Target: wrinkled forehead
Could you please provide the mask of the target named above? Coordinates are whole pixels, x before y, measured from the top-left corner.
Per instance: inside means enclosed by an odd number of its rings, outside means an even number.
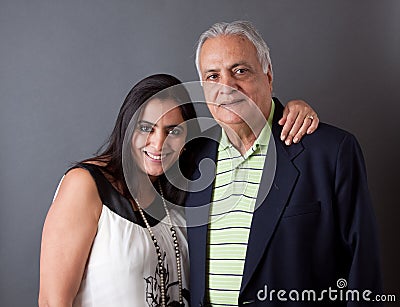
[[[243,62],[250,62],[254,65],[262,65],[259,61],[256,47],[254,45],[247,37],[239,35],[224,35],[212,38],[208,38],[204,43],[200,51],[199,58],[199,63],[202,70],[212,69],[214,65],[224,64],[225,65],[234,65]]]
[[[256,46],[253,43],[247,36],[239,34],[223,34],[211,37],[210,37],[204,40],[204,41],[200,49],[200,54],[203,48],[203,47],[211,43],[219,42],[222,43],[222,46],[228,47],[228,46],[224,44],[228,44],[235,47],[239,49],[242,49],[245,45],[247,48],[254,49],[256,52],[257,50]],[[221,48],[220,51],[225,51],[231,49],[229,48]]]

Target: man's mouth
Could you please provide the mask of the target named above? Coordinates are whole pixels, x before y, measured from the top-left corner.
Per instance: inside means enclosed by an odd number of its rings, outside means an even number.
[[[224,107],[227,106],[231,106],[237,104],[238,104],[245,101],[246,100],[242,98],[240,99],[236,99],[227,101],[223,101],[223,102],[218,105]]]

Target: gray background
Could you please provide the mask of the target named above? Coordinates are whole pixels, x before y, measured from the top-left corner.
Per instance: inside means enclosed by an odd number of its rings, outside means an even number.
[[[2,1],[0,5],[0,174],[1,178],[0,203],[0,306],[32,306],[36,304],[39,278],[39,255],[42,225],[58,181],[70,163],[89,156],[96,151],[110,133],[120,105],[132,85],[149,74],[166,71],[185,81],[197,80],[194,64],[194,45],[199,34],[214,22],[247,19],[253,22],[270,45],[275,74],[274,93],[284,102],[292,98],[302,98],[314,106],[321,119],[353,132],[359,140],[364,152],[368,169],[370,188],[379,225],[385,288],[385,293],[395,293],[400,300],[398,260],[400,256],[398,241],[400,207],[398,198],[399,146],[398,135],[400,103],[400,0],[367,1],[200,1],[195,2],[183,1]]]

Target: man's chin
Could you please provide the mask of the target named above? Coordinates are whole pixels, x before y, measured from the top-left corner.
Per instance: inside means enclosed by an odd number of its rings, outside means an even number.
[[[230,126],[233,125],[241,125],[245,124],[245,123],[241,117],[235,116],[224,116],[222,117],[217,117],[216,119],[219,124],[223,126],[224,125]]]
[[[220,106],[217,111],[215,115],[216,115],[215,118],[220,121],[223,122],[230,122],[232,121],[237,122],[241,122],[243,121],[243,117],[240,112],[239,108],[235,108],[235,106]]]

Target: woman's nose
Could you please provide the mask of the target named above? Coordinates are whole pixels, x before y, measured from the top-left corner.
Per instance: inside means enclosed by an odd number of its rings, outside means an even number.
[[[149,135],[149,145],[150,145],[156,150],[159,152],[161,152],[165,142],[166,138],[166,134],[160,129],[156,129],[153,133]]]

